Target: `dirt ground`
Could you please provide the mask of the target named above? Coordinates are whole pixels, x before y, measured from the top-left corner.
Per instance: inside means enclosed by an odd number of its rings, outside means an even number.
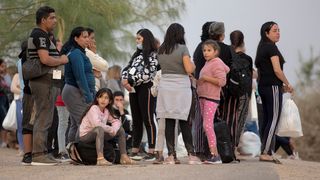
[[[35,179],[55,180],[66,179],[70,180],[93,179],[130,179],[135,180],[153,179],[151,180],[164,179],[184,180],[193,179],[213,179],[217,180],[222,179],[244,179],[253,180],[258,179],[262,180],[287,179],[291,180],[310,179],[320,179],[320,163],[297,160],[289,160],[285,159],[281,160],[283,164],[279,165],[267,162],[259,162],[257,158],[243,157],[240,163],[213,165],[188,165],[186,159],[187,158],[181,158],[183,164],[177,165],[154,165],[149,162],[141,162],[137,165],[129,166],[116,165],[107,167],[72,165],[68,163],[60,164],[56,166],[24,166],[20,164],[21,157],[17,156],[17,150],[0,148],[0,180],[19,179],[19,180],[28,179],[37,180]]]

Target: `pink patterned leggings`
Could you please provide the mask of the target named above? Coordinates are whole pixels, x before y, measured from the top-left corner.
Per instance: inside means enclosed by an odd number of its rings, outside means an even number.
[[[203,127],[207,136],[208,144],[209,144],[209,148],[216,148],[216,136],[214,131],[213,122],[215,113],[218,106],[218,104],[212,101],[204,99],[205,98],[200,98],[199,100],[201,112],[203,120]]]

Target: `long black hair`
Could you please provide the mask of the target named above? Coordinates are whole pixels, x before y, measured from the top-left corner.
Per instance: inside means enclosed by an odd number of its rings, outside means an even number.
[[[145,66],[149,66],[149,57],[152,52],[156,52],[157,51],[156,42],[154,36],[150,30],[145,28],[143,29],[138,30],[136,34],[142,36],[143,38],[142,46],[143,46],[142,50],[141,50],[137,48],[131,59],[131,61],[135,58],[140,55],[141,51],[143,56],[144,64]]]
[[[184,28],[181,24],[177,23],[172,23],[168,28],[165,35],[164,41],[161,45],[159,49],[159,54],[171,54],[178,44],[185,44],[185,40],[184,35],[185,33]]]
[[[116,118],[115,114],[113,110],[114,97],[112,91],[110,89],[106,88],[101,88],[96,94],[94,100],[91,104],[84,112],[81,118],[81,123],[82,121],[82,120],[86,115],[90,109],[93,105],[98,105],[98,98],[102,97],[106,93],[109,98],[109,103],[106,107],[106,108],[109,112],[112,117],[115,118]]]
[[[271,29],[274,26],[272,25],[276,25],[278,24],[272,21],[270,21],[265,23],[261,26],[260,32],[261,38],[259,44],[260,45],[262,43],[269,42],[271,43],[272,41],[267,37],[266,33],[269,33]]]
[[[259,59],[257,59],[257,56],[260,51],[261,48],[263,44],[268,43],[273,43],[267,36],[266,34],[270,32],[271,28],[275,25],[276,25],[278,24],[272,21],[267,21],[269,22],[266,22],[261,26],[260,33],[261,38],[258,45],[256,55],[255,63],[256,67],[259,67]],[[280,60],[281,60],[285,61],[284,60],[281,54]]]
[[[78,44],[75,40],[75,37],[79,38],[83,32],[87,31],[87,29],[83,27],[79,26],[79,27],[74,28],[71,33],[68,40],[63,46],[61,50],[61,54],[67,54],[70,50],[74,48],[78,48],[82,51],[84,52],[84,49],[80,46]]]

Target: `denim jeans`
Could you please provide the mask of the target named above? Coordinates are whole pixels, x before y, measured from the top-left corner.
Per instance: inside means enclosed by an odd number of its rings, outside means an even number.
[[[24,149],[23,139],[22,130],[22,103],[21,99],[14,100],[16,101],[16,109],[17,125],[17,137],[19,145],[19,149],[22,150]]]
[[[69,113],[66,108],[65,106],[57,106],[57,109],[59,118],[58,133],[59,153],[67,153],[66,146],[66,133],[68,126]]]

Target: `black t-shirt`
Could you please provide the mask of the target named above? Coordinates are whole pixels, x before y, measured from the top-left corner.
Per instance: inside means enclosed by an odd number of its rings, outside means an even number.
[[[268,86],[277,85],[282,86],[283,82],[276,76],[272,66],[271,57],[276,56],[278,56],[280,61],[280,66],[283,71],[283,69],[284,59],[282,55],[275,44],[273,43],[262,43],[258,49],[257,54],[256,61],[255,63],[258,70],[258,80],[259,86]]]
[[[50,39],[48,33],[39,28],[34,28],[28,40],[28,51],[30,59],[37,59],[39,60],[40,58],[38,54],[37,50],[42,49],[48,50],[49,54],[49,56],[56,57],[60,56],[59,55],[59,53],[54,44]]]
[[[232,56],[231,52],[230,47],[230,46],[225,44],[222,42],[218,42],[218,44],[220,47],[220,52],[219,57],[230,69]]]
[[[199,77],[200,72],[203,67],[205,64],[206,60],[204,58],[202,50],[202,46],[203,42],[200,42],[197,47],[195,51],[194,50],[193,59],[196,67],[195,72],[195,78],[198,79]]]

